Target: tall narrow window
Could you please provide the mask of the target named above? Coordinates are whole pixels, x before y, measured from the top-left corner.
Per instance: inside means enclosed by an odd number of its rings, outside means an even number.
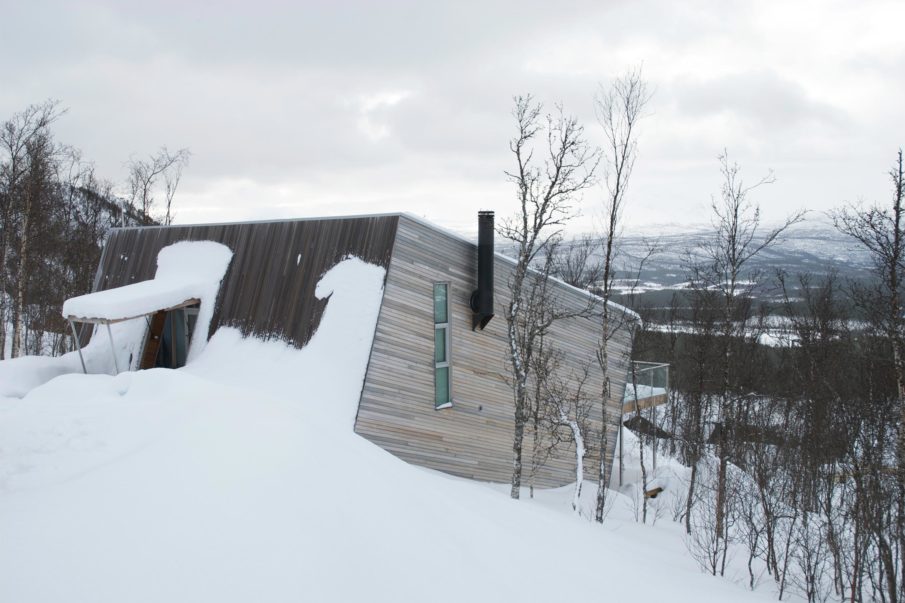
[[[449,354],[450,350],[450,332],[448,294],[448,283],[435,283],[433,287],[434,301],[435,343],[434,349],[435,379],[435,409],[447,408],[451,406]]]

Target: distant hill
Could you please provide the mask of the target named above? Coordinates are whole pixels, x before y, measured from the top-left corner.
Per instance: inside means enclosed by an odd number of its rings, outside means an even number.
[[[617,286],[621,293],[619,301],[631,302],[629,295],[634,288],[634,306],[646,305],[661,306],[669,303],[674,291],[684,288],[688,280],[688,267],[691,262],[704,260],[702,245],[713,233],[712,226],[702,225],[682,228],[667,226],[660,228],[646,228],[647,234],[628,230],[620,240],[617,279]],[[813,219],[794,226],[787,231],[776,244],[762,252],[751,261],[749,272],[759,273],[762,286],[754,292],[755,297],[764,301],[779,301],[776,279],[777,271],[782,270],[795,279],[800,274],[808,273],[819,279],[833,272],[842,280],[860,280],[871,268],[870,258],[852,239],[838,232],[827,219]],[[638,266],[650,243],[655,243],[659,250],[646,261],[639,275]]]
[[[715,232],[709,224],[695,225],[652,225],[639,229],[627,228],[619,239],[616,260],[616,301],[637,308],[644,307],[663,308],[671,304],[674,293],[685,288],[688,282],[688,268],[691,263],[704,260],[702,246]],[[773,245],[754,258],[745,272],[746,279],[756,272],[761,286],[752,292],[755,298],[764,302],[779,302],[781,298],[776,277],[778,270],[788,274],[792,297],[796,296],[795,287],[799,274],[810,274],[817,282],[833,272],[841,282],[863,280],[872,268],[870,257],[855,241],[839,232],[827,218],[816,217],[793,226]],[[652,243],[657,251],[646,260],[640,273],[638,268]],[[498,251],[514,256],[511,246],[501,245]],[[562,243],[565,248],[578,244],[576,240]],[[594,258],[600,262],[601,255],[599,250]],[[771,227],[767,223],[763,232]]]

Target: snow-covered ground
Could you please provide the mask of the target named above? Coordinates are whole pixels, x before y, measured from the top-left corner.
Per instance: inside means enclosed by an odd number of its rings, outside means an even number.
[[[752,594],[739,582],[704,575],[685,550],[681,527],[665,515],[653,526],[635,522],[636,497],[613,493],[613,508],[603,527],[589,521],[594,486],[586,483],[583,518],[571,512],[571,487],[541,492],[535,500],[510,501],[506,487],[463,480],[404,463],[353,433],[354,418],[380,301],[383,270],[354,259],[341,262],[320,281],[317,295],[330,298],[318,331],[304,349],[243,338],[234,330],[220,329],[200,355],[179,371],[156,369],[114,376],[65,374],[32,388],[22,397],[0,397],[0,602],[340,601],[564,601],[663,599],[678,603],[772,598],[768,592]],[[25,379],[26,366],[17,372],[0,372],[0,379]],[[670,488],[667,466],[660,482]]]

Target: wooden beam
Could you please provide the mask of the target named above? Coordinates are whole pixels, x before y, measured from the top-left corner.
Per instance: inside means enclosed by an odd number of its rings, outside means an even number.
[[[666,393],[637,399],[637,410],[641,410],[665,404],[668,399]],[[623,413],[626,414],[636,412],[636,399],[631,399],[623,403]]]
[[[139,366],[140,370],[154,368],[161,342],[162,334],[166,317],[166,311],[161,310],[155,313],[150,322],[146,341]]]

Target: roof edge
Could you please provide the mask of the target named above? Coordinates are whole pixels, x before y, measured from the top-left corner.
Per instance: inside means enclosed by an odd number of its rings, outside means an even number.
[[[400,217],[407,214],[400,212],[388,212],[386,213],[324,216],[253,220],[242,220],[218,222],[203,222],[165,225],[161,224],[151,225],[122,226],[111,228],[111,232],[141,229],[182,228],[187,228],[207,226],[223,226],[253,224],[262,224],[279,223],[357,219]]]
[[[440,232],[458,240],[473,244],[477,244],[468,238],[445,227],[437,225],[419,216],[406,212],[401,212],[400,216],[424,226]],[[584,295],[590,299],[602,302],[603,298],[589,291],[574,286],[554,277],[549,277],[550,279],[568,290]],[[642,319],[638,313],[622,305],[610,300],[606,304],[611,308],[617,310],[630,317],[640,325],[642,324]],[[495,251],[494,255],[499,258],[512,264],[516,264],[516,259],[504,254]],[[537,274],[537,270],[531,269],[531,272]]]
[[[476,245],[474,241],[452,230],[432,222],[421,216],[408,212],[387,212],[385,213],[325,216],[253,220],[165,225],[151,225],[120,227],[112,228],[111,232],[135,230],[135,229],[186,228],[202,226],[224,226],[246,224],[286,223],[291,222],[338,220],[351,219],[384,218],[394,217],[408,219],[414,222],[455,239]],[[584,295],[593,300],[604,301],[601,297],[590,292],[573,286],[555,277],[550,277],[554,282],[565,288]],[[641,324],[641,318],[638,313],[622,305],[610,300],[606,303],[612,308],[617,310]],[[509,256],[495,251],[494,256],[515,265],[516,260]]]

